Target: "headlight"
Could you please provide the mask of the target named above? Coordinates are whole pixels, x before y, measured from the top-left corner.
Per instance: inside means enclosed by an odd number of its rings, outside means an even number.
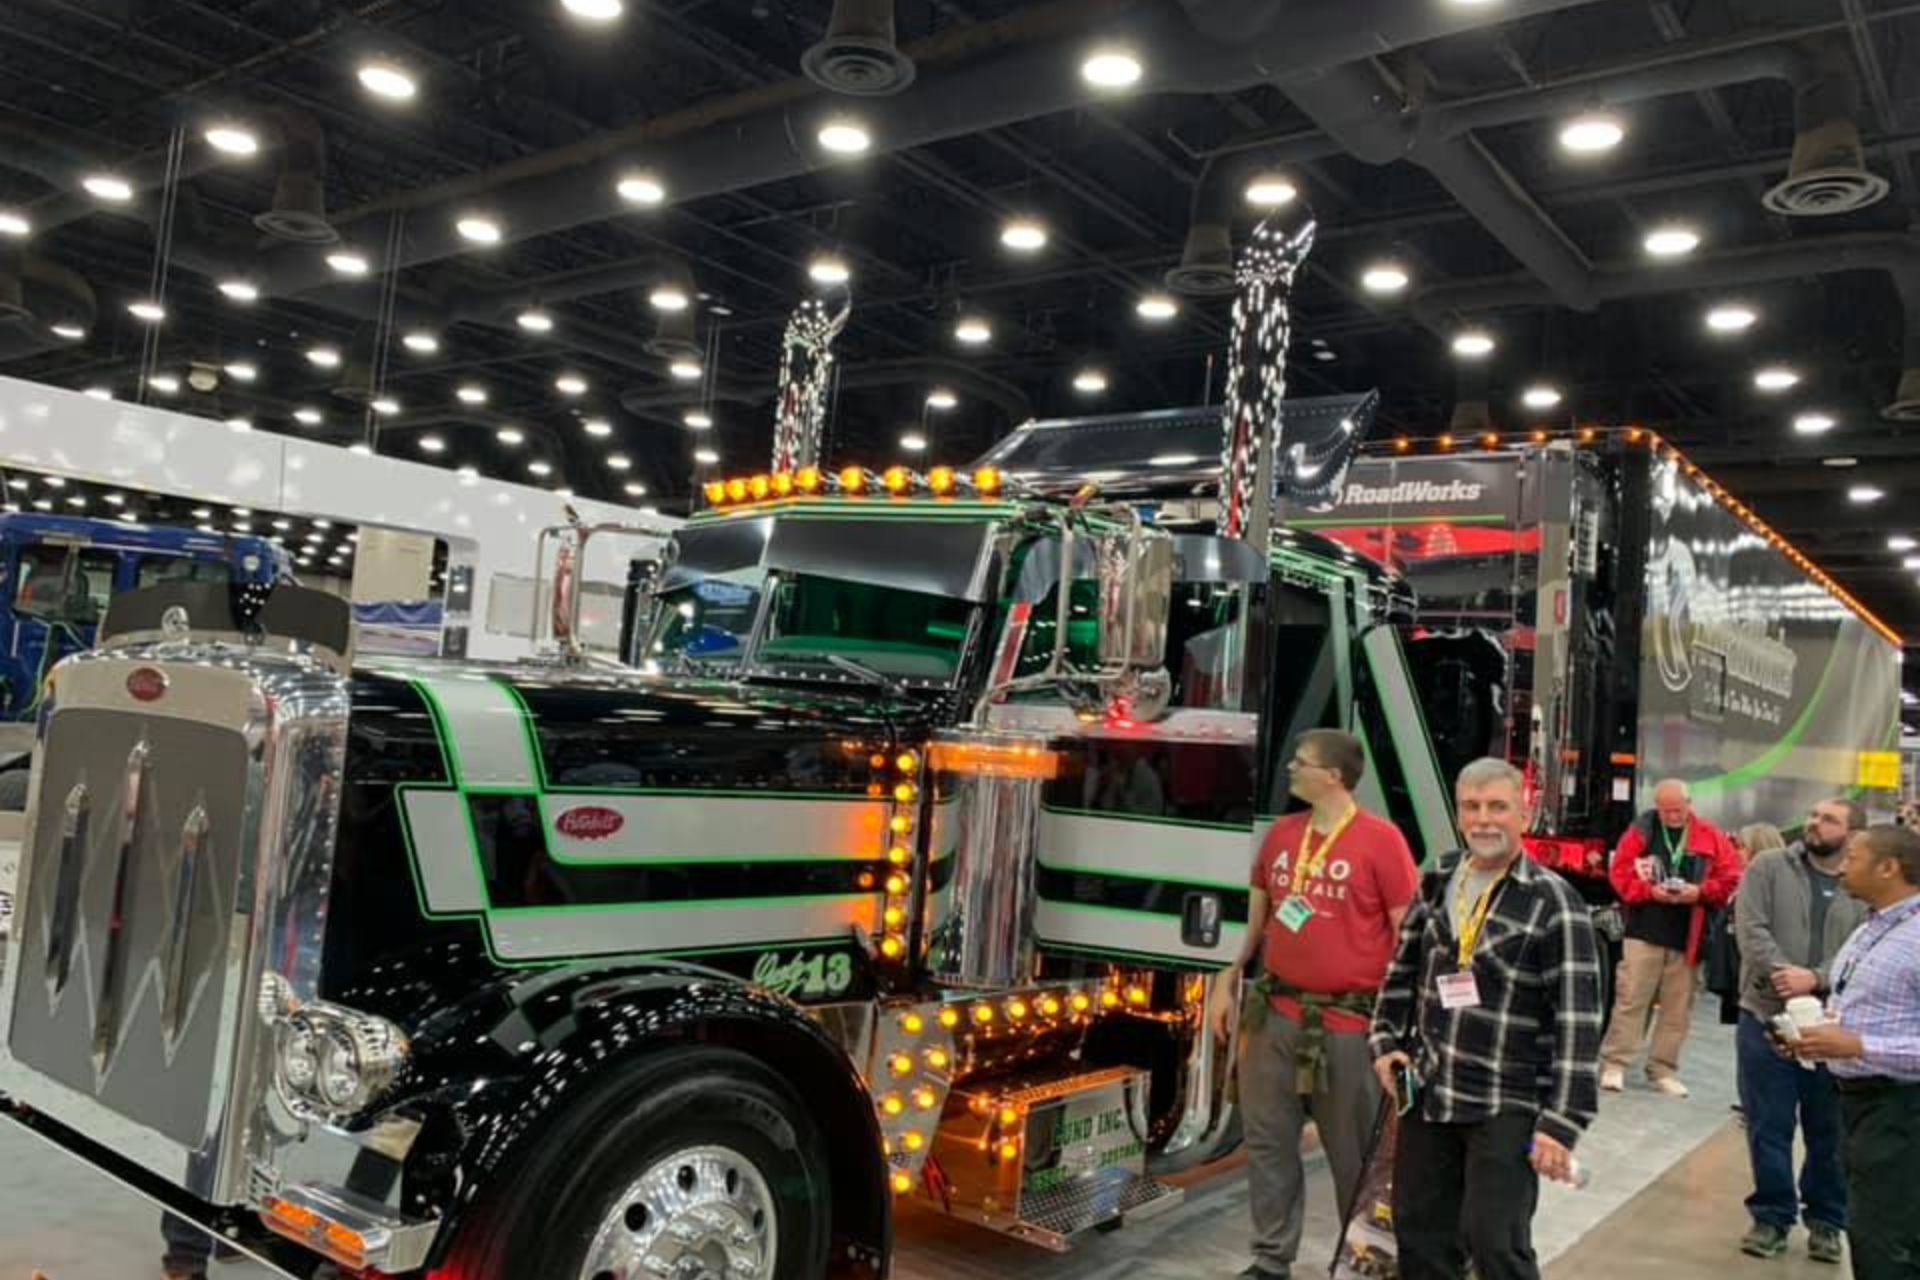
[[[299,1117],[341,1121],[365,1109],[392,1085],[406,1059],[408,1044],[400,1029],[383,1018],[317,1002],[296,1009],[281,1023],[278,1040],[276,1083],[283,1102]]]

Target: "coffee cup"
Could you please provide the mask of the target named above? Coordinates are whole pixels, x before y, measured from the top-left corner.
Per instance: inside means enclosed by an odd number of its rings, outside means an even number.
[[[1819,1025],[1825,1021],[1825,1009],[1822,1001],[1812,996],[1797,996],[1786,1001],[1785,1010],[1796,1026],[1803,1029]]]

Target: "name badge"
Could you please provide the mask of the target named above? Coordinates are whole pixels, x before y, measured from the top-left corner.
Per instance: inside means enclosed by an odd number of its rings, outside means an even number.
[[[1276,912],[1276,918],[1282,926],[1292,932],[1299,932],[1315,913],[1313,908],[1304,898],[1294,894],[1281,903]]]
[[[1470,972],[1442,973],[1438,978],[1438,992],[1443,1009],[1450,1010],[1479,1007],[1481,1003],[1474,975]]]

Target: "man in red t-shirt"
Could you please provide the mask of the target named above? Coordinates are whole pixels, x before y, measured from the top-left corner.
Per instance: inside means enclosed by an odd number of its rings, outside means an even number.
[[[1311,807],[1278,819],[1262,843],[1252,872],[1249,926],[1241,955],[1217,985],[1210,1017],[1218,1037],[1227,1039],[1242,1008],[1237,981],[1257,952],[1264,972],[1245,1004],[1238,1070],[1239,1093],[1248,1151],[1254,1258],[1246,1280],[1285,1280],[1298,1251],[1304,1212],[1304,1177],[1299,1145],[1304,1121],[1312,1116],[1330,1166],[1343,1222],[1351,1209],[1381,1100],[1367,1040],[1373,998],[1395,950],[1400,923],[1418,887],[1418,872],[1405,840],[1393,823],[1360,811],[1353,796],[1365,766],[1360,740],[1337,730],[1314,729],[1300,735],[1287,766],[1292,794]]]

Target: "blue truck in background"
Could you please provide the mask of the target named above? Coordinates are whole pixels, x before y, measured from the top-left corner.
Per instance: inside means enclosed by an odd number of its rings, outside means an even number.
[[[0,644],[0,721],[32,721],[47,674],[62,657],[92,647],[98,623],[116,593],[168,581],[242,584],[288,577],[291,562],[284,549],[263,538],[106,520],[28,513],[0,514]]]

